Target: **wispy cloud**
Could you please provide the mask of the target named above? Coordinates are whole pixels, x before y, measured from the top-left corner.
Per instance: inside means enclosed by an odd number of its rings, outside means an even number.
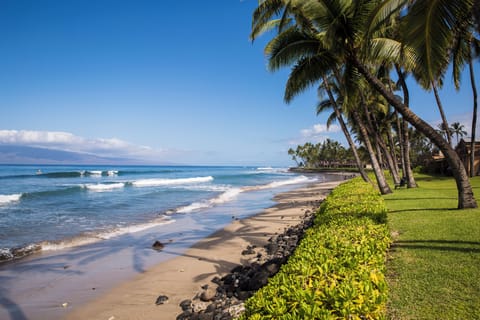
[[[163,155],[166,150],[156,150],[147,146],[136,145],[117,138],[94,138],[94,139],[77,136],[69,132],[53,131],[8,130],[0,130],[0,144],[4,144],[21,145],[38,147],[93,154],[101,156],[138,158],[138,157],[154,159]]]
[[[307,142],[316,143],[322,142],[329,138],[329,134],[334,133],[341,132],[341,127],[335,124],[331,125],[327,130],[327,124],[316,124],[309,128],[302,129],[299,136],[289,141],[289,145],[299,145],[303,144]]]

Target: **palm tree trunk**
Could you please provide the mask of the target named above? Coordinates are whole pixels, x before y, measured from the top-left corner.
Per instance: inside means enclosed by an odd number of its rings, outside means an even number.
[[[402,127],[398,111],[395,110],[396,123],[397,129],[397,138],[399,142],[400,152],[400,157],[401,161],[400,163],[403,177],[406,177],[406,171],[405,158],[403,136]]]
[[[398,177],[399,183],[400,181],[399,172],[399,168],[398,164],[397,157],[395,150],[395,145],[393,139],[392,133],[392,129],[390,125],[389,124],[386,132],[388,140],[389,148],[390,152],[389,154],[392,159],[393,171],[394,169],[396,176]]]
[[[447,139],[448,143],[452,146],[452,139],[450,130],[445,113],[444,112],[443,106],[436,86],[435,81],[431,82],[435,97],[437,104],[439,110],[441,115],[442,121]]]
[[[352,113],[354,120],[358,126],[364,143],[367,149],[372,165],[375,175],[379,189],[382,194],[388,194],[392,192],[387,182],[382,169],[380,166],[368,136],[367,130],[360,117],[356,110],[352,110]]]
[[[464,166],[458,155],[453,149],[451,145],[426,122],[408,108],[396,97],[388,91],[378,78],[374,77],[360,61],[355,54],[351,54],[350,59],[353,64],[364,77],[406,120],[427,137],[440,149],[448,161],[457,185],[458,195],[458,209],[471,208],[477,208],[477,203],[474,197],[472,188]]]
[[[408,130],[408,124],[402,116],[402,130],[403,152],[403,158],[405,162],[404,167],[405,171],[403,171],[404,176],[407,181],[407,188],[416,188],[417,186],[413,173],[411,165],[410,156],[410,144]],[[395,64],[395,67],[398,74],[404,97],[404,105],[408,110],[409,106],[409,92],[408,87],[406,83],[404,75],[402,71],[399,66],[400,65]]]
[[[385,143],[379,135],[378,133],[375,133],[375,139],[376,139],[379,146],[385,156],[385,158],[394,182],[394,184],[399,184],[400,182],[400,178],[398,172],[396,169],[394,161]]]
[[[367,128],[368,137],[374,137],[373,142],[377,156],[378,162],[379,162],[379,166],[383,169],[385,169],[384,159],[383,154],[380,147],[378,140],[375,135],[372,135],[371,131],[369,132]]]
[[[366,104],[363,105],[366,121],[366,126],[369,136],[373,137],[375,144],[375,146],[379,160],[379,162],[383,154],[386,161],[395,184],[399,184],[400,180],[398,172],[394,166],[393,160],[383,139],[379,133],[380,131],[377,125],[377,120],[370,111]],[[382,162],[380,165],[383,168]],[[363,96],[362,94],[362,99],[364,99]]]
[[[370,179],[365,171],[364,166],[361,160],[356,147],[346,125],[344,121],[341,113],[331,91],[328,80],[324,75],[323,80],[329,99],[332,104],[336,117],[340,124],[342,130],[353,153],[358,169],[363,180],[366,182],[372,183]]]
[[[471,137],[470,148],[471,152],[469,162],[470,160],[470,177],[475,176],[474,162],[475,158],[475,146],[476,134],[477,112],[477,92],[475,80],[474,76],[473,65],[472,59],[469,59],[469,70],[471,83],[473,94],[473,113],[472,120]]]

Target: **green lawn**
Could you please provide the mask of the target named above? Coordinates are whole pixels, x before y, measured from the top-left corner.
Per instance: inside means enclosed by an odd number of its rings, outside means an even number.
[[[400,189],[384,197],[388,210],[388,222],[394,241],[390,251],[387,266],[387,276],[390,289],[388,311],[389,318],[394,319],[480,319],[480,209],[457,210],[457,190],[453,179],[420,175],[416,177],[419,188],[413,189]],[[480,176],[471,180],[477,200],[480,205]]]

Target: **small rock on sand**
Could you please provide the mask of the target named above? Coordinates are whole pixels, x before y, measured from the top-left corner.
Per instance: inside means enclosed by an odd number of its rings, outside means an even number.
[[[160,295],[157,299],[156,301],[156,305],[161,305],[167,302],[168,301],[168,297],[164,295]]]
[[[162,250],[164,248],[164,244],[157,240],[157,241],[154,242],[152,246],[153,249],[158,250]]]

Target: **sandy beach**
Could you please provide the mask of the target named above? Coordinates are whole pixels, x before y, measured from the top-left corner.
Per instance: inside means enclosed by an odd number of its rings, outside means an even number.
[[[121,284],[93,301],[81,306],[72,306],[71,311],[65,315],[65,319],[108,319],[112,320],[127,319],[175,319],[182,311],[178,304],[184,300],[193,298],[202,291],[201,287],[207,284],[211,286],[213,277],[224,275],[236,266],[248,263],[249,256],[245,256],[240,253],[250,245],[261,247],[267,244],[269,238],[291,226],[299,223],[304,216],[306,211],[315,209],[319,200],[323,199],[334,187],[344,180],[313,184],[299,189],[280,194],[275,197],[276,205],[252,217],[240,220],[235,220],[227,226],[197,243],[183,254],[153,267],[131,280]],[[168,300],[165,304],[159,305],[154,304],[160,295],[168,296]],[[168,243],[163,250],[168,253]]]

